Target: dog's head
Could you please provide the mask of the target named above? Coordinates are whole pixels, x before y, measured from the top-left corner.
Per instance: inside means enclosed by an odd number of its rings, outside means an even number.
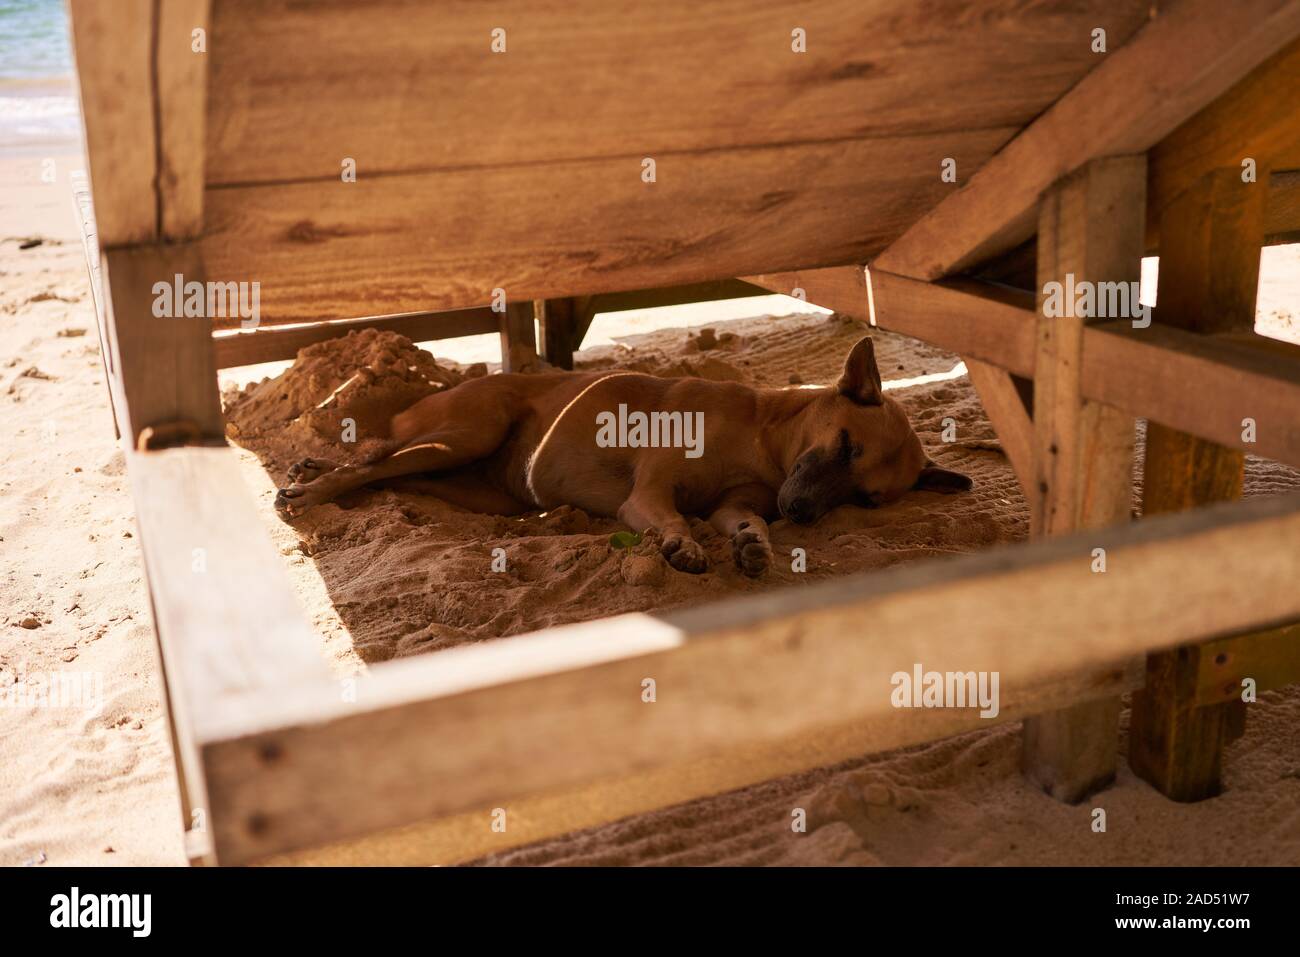
[[[806,407],[797,436],[797,455],[778,494],[778,506],[782,515],[799,524],[811,524],[837,506],[850,503],[873,507],[895,500],[913,488],[949,493],[971,489],[972,483],[967,475],[936,466],[926,455],[900,404],[884,395],[871,338],[864,338],[853,347],[837,385]]]

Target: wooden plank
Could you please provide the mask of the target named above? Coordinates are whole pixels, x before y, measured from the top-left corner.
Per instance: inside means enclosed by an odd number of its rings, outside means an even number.
[[[157,235],[157,198],[154,186],[157,169],[157,152],[152,65],[153,0],[125,0],[111,5],[92,0],[68,0],[87,152],[101,247],[152,241]]]
[[[256,862],[263,865],[362,866],[420,866],[456,864],[488,854],[699,798],[706,787],[709,793],[719,793],[788,775],[856,759],[894,740],[894,747],[919,743],[1023,718],[1062,701],[1115,696],[1137,688],[1142,677],[1138,661],[1133,663],[1065,675],[1002,693],[1001,711],[996,718],[984,719],[954,710],[934,709],[874,719],[868,724],[837,725],[777,741],[738,744],[700,758],[586,783],[571,789],[510,798],[506,803],[507,827],[503,833],[488,828],[495,805],[487,804],[474,810],[370,834],[354,840],[273,856]]]
[[[1254,680],[1256,692],[1274,690],[1300,682],[1300,623],[1292,623],[1275,629],[1213,640],[1199,645],[1198,664],[1193,703],[1199,707],[1242,701],[1243,681],[1248,678]]]
[[[1164,208],[1161,225],[1161,278],[1155,320],[1161,325],[1203,333],[1253,330],[1266,192],[1256,183],[1243,183],[1239,168],[1228,167],[1209,172]],[[1244,703],[1240,700],[1206,707],[1195,704],[1202,651],[1185,648],[1148,657],[1146,687],[1132,698],[1129,762],[1134,771],[1171,799],[1190,802],[1219,794],[1222,788],[1222,750],[1239,727],[1244,728]],[[1143,490],[1143,515],[1173,512],[1241,497],[1244,453],[1153,423],[1148,425]]]
[[[969,377],[996,432],[1000,443],[1016,475],[1026,500],[1030,500],[1034,479],[1034,433],[1033,422],[1011,373],[977,359],[967,357],[964,359]]]
[[[116,361],[113,357],[108,326],[108,312],[101,274],[101,255],[88,178],[84,171],[72,171],[69,176],[75,213],[80,224],[83,243],[83,252],[88,272],[88,279],[95,316],[105,385],[109,395],[110,410],[113,420],[115,437],[120,439],[121,433],[116,406],[116,390],[114,383]]]
[[[1126,319],[1087,327],[1084,332],[1081,386],[1084,396],[1196,436],[1300,467],[1300,422],[1293,411],[1300,406],[1300,355],[1294,347],[1257,337],[1201,336],[1154,323],[1147,328],[1134,328]],[[989,288],[973,281],[922,282],[870,270],[876,317],[882,327],[994,364],[1020,376],[1033,376],[1033,310],[1008,304],[1005,298],[1021,294],[997,290],[1002,299],[988,300]],[[1243,442],[1243,418],[1257,422],[1256,442]],[[813,284],[821,272],[842,275],[833,269],[808,273]],[[809,300],[831,307],[831,298]]]
[[[769,290],[738,279],[727,279],[707,282],[602,294],[592,297],[591,308],[596,313],[604,313],[655,308],[701,302],[745,298],[770,294]]]
[[[1031,537],[1045,537],[1125,523],[1129,520],[1135,435],[1134,418],[1113,407],[1084,398],[1081,385],[1084,330],[1090,319],[1068,304],[1064,315],[1050,315],[1040,302],[1034,379],[1032,460],[1034,477],[1030,489]],[[1093,160],[1053,188],[1042,198],[1037,239],[1037,284],[1044,297],[1049,283],[1086,282],[1137,282],[1140,278],[1146,174],[1145,156]],[[1076,705],[1025,721],[1022,758],[1025,774],[1051,796],[1074,804],[1113,782],[1117,768],[1119,698]]]
[[[1217,168],[1234,168],[1241,172],[1243,160],[1250,158],[1256,161],[1258,184],[1268,184],[1267,170],[1294,170],[1300,167],[1300,123],[1293,110],[1282,107],[1285,91],[1300,89],[1300,40],[1295,40],[1264,62],[1219,98],[1186,121],[1151,149],[1148,203],[1148,244],[1153,247],[1159,234],[1161,213],[1178,195],[1191,187],[1200,177]],[[1300,228],[1300,221],[1288,215],[1287,209],[1294,209],[1294,195],[1286,181],[1273,180],[1271,205],[1278,205],[1277,219],[1270,223],[1267,233],[1287,232]]]
[[[214,446],[127,453],[127,466],[159,648],[186,826],[199,825],[187,835],[187,846],[201,862],[210,858],[212,817],[199,747],[212,728],[249,696],[274,695],[304,682],[326,690],[331,685],[329,671],[318,652],[318,639],[298,608],[287,578],[244,484],[232,449]]]
[[[1300,406],[1300,362],[1281,351],[1182,332],[1153,323],[1148,329],[1134,329],[1125,321],[1090,329],[1084,343],[1084,394],[1187,434],[1300,467],[1300,424],[1294,410]],[[1249,418],[1256,422],[1257,442],[1243,442],[1243,420]]]
[[[556,368],[573,370],[573,354],[575,347],[576,326],[578,315],[574,298],[563,298],[549,300],[540,300],[534,304],[534,311],[537,318],[541,342],[541,356],[548,363]]]
[[[203,316],[183,316],[183,304],[173,304],[171,314],[155,315],[155,284],[161,282],[172,288],[178,275],[184,282],[205,282],[203,263],[196,247],[185,245],[108,249],[101,270],[105,285],[110,340],[117,370],[113,385],[120,391],[115,405],[120,423],[133,448],[146,429],[161,430],[174,423],[185,422],[193,426],[190,438],[224,441],[224,424],[218,392],[209,319]]]
[[[158,4],[154,60],[157,89],[158,178],[156,185],[158,197],[159,235],[173,241],[194,238],[202,232],[205,177],[205,142],[207,107],[207,81],[209,53],[194,50],[194,30],[208,31],[210,0],[169,0]]]
[[[498,314],[501,357],[502,372],[522,372],[535,364],[538,356],[536,339],[534,303],[530,301],[509,302],[504,312]]]
[[[441,173],[359,177],[356,183],[329,181],[208,189],[203,251],[211,277],[221,281],[260,280],[262,325],[394,312],[465,308],[491,302],[494,288],[503,288],[511,300],[558,298],[708,281],[753,272],[864,261],[911,221],[915,210],[935,202],[948,187],[933,172],[946,155],[971,168],[987,159],[1015,131],[999,127],[944,135],[687,153],[659,159],[656,183],[643,182],[640,157],[450,170]],[[879,180],[863,184],[863,169],[880,171]]]
[[[794,297],[866,321],[871,321],[871,292],[864,267],[859,264],[832,267],[769,273],[742,277],[744,282],[760,287],[770,292]]]
[[[191,33],[196,28],[207,29],[209,0],[171,0],[163,5],[150,0],[128,0],[108,5],[89,0],[70,0],[71,21],[86,138],[101,245],[106,248],[165,239],[180,240],[197,236],[202,227],[204,178],[207,54],[191,50]]]
[[[1135,423],[1132,415],[1085,397],[1083,351],[1087,317],[1076,314],[1070,302],[1065,316],[1048,315],[1040,305],[1034,373],[1035,479],[1031,499],[1031,534],[1051,535],[1129,520]],[[1044,197],[1038,233],[1039,289],[1073,275],[1075,283],[1136,282],[1140,278],[1146,169],[1144,156],[1092,161]]]
[[[836,0],[793,7],[785,0],[701,5],[690,0],[664,0],[651,6],[630,0],[506,1],[487,6],[462,0],[426,5],[393,0],[366,3],[223,0],[215,9],[208,182],[225,184],[339,178],[342,158],[355,158],[360,182],[370,175],[577,159],[658,157],[691,151],[1024,126],[1097,64],[1089,31],[1101,26],[1119,47],[1147,18],[1146,0],[1082,0],[1066,5],[1038,0],[984,0],[975,7],[948,0],[922,12],[908,0]],[[798,26],[807,34],[806,53],[792,51],[792,30]],[[505,53],[492,53],[493,28],[505,28]],[[942,153],[925,163],[936,182]]]
[[[209,730],[203,750],[219,860],[234,863],[411,823],[511,805],[514,800],[570,791],[592,782],[681,766],[740,747],[807,739],[850,726],[881,730],[866,746],[885,749],[907,739],[923,712],[892,707],[897,671],[998,671],[1001,695],[1027,695],[1048,678],[1114,666],[1122,671],[1135,653],[1300,617],[1300,495],[1216,508],[940,562],[908,566],[666,614],[622,616],[376,666],[358,683],[354,702],[342,701],[334,688],[293,687],[247,699]],[[1100,544],[1108,549],[1110,574],[1093,574],[1091,550]],[[656,701],[642,701],[642,681],[656,681]],[[702,778],[692,790],[710,794],[715,782]]]
[[[1033,295],[973,280],[953,280],[940,283],[927,283],[870,268],[868,272],[876,322],[883,328],[926,341],[962,355],[995,365],[1017,375],[1032,379],[1035,367],[1035,316]]]
[[[355,330],[372,328],[396,332],[418,342],[494,333],[499,331],[498,315],[487,306],[473,309],[417,313],[346,320],[337,320],[301,326],[272,327],[251,332],[227,332],[213,336],[216,367],[221,369],[295,357],[300,349],[309,345],[341,336]]]
[[[1034,211],[1044,190],[1094,158],[1145,152],[1300,34],[1300,3],[1295,0],[1241,0],[1227,5],[1218,0],[1184,0],[1165,9],[1127,44],[1111,54],[960,188],[913,225],[872,263],[889,272],[930,280],[957,272],[1015,246],[1034,231]]]
[[[170,679],[177,685],[187,721],[198,739],[207,741],[244,696],[265,692],[271,694],[297,686],[331,682],[329,671],[319,653],[319,640],[298,606],[282,566],[253,504],[233,451],[225,446],[190,447],[128,453],[128,471],[153,602]]]
[[[1275,170],[1270,177],[1270,191],[1265,217],[1264,245],[1291,244],[1300,242],[1300,170]]]

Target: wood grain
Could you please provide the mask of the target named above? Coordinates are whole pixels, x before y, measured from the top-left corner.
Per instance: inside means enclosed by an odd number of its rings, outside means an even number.
[[[1010,128],[956,134],[696,153],[660,158],[656,183],[643,183],[639,159],[607,159],[365,178],[351,184],[334,181],[208,189],[203,250],[211,278],[223,281],[261,281],[262,325],[488,305],[497,286],[512,300],[554,298],[701,282],[772,270],[863,261],[948,188],[933,173],[943,156],[957,156],[962,164],[980,164],[1014,133]],[[864,170],[874,170],[878,178],[864,183]]]
[[[1068,305],[1064,315],[1050,315],[1039,301],[1033,390],[1032,480],[1029,495],[1031,536],[1041,538],[1129,522],[1135,435],[1134,417],[1113,406],[1087,399],[1082,391],[1084,330],[1092,320]],[[1146,174],[1146,156],[1093,160],[1049,190],[1040,205],[1037,241],[1037,287],[1044,291],[1050,282],[1133,282],[1140,278]],[[1111,784],[1117,771],[1119,698],[1111,698],[1075,705],[1025,721],[1022,761],[1025,774],[1048,794],[1072,804]]]
[[[1080,386],[1085,397],[1211,441],[1240,448],[1263,457],[1300,466],[1300,421],[1294,411],[1300,407],[1300,349],[1259,336],[1197,335],[1156,323],[1139,330],[1123,319],[1084,328]],[[1033,298],[971,281],[922,282],[871,270],[877,317],[882,327],[918,338],[962,355],[971,355],[1021,376],[1034,376],[1034,311],[1014,302],[1031,303]],[[1254,418],[1258,427],[1256,443],[1243,442],[1242,419]],[[803,275],[812,289],[824,271],[838,282],[844,270],[817,270]],[[811,301],[838,309],[846,301],[831,294],[823,300],[810,296]]]
[[[1242,701],[1243,679],[1253,679],[1257,692],[1274,690],[1300,682],[1300,623],[1292,623],[1275,629],[1213,640],[1198,646],[1198,671],[1195,683],[1195,705],[1200,706]]]
[[[206,136],[208,53],[193,50],[192,33],[197,29],[209,30],[209,0],[168,0],[158,3],[154,60],[157,89],[158,145],[157,188],[159,208],[159,235],[168,240],[186,240],[198,236],[202,231],[205,176],[205,142]]]
[[[804,739],[814,764],[821,735],[856,724],[863,732],[857,743],[872,750],[954,729],[945,719],[891,706],[891,674],[917,663],[936,671],[997,670],[1006,699],[1022,700],[1050,678],[1113,667],[1123,673],[1133,654],[1300,616],[1300,496],[1287,496],[1205,510],[1033,545],[878,572],[656,616],[628,615],[376,666],[358,683],[355,703],[344,702],[330,686],[282,688],[225,711],[223,726],[209,726],[204,758],[219,860],[234,863],[411,823],[499,807],[661,769],[665,771],[736,749]],[[1091,549],[1100,543],[1108,548],[1112,574],[1091,573]],[[698,797],[731,782],[694,778],[688,790]],[[656,702],[641,701],[642,679],[656,678]]]
[[[725,0],[708,4],[668,0],[649,5],[628,0],[509,0],[489,5],[460,0],[430,4],[405,0],[294,2],[290,0],[218,0],[214,3],[208,182],[224,184],[339,178],[343,157],[356,160],[359,179],[398,172],[618,157],[635,160],[683,152],[1024,126],[1097,64],[1089,31],[1103,26],[1113,46],[1122,45],[1147,18],[1146,0],[983,0],[979,4],[942,0],[918,8],[909,0]],[[506,53],[491,53],[491,30],[506,29]],[[793,28],[806,30],[807,53],[791,52]],[[938,180],[938,157],[925,170]]]
[[[1035,366],[1035,318],[1033,294],[1004,289],[974,280],[954,280],[941,283],[929,283],[894,275],[878,269],[870,269],[869,275],[876,322],[883,328],[926,341],[964,356],[991,363],[1016,375],[1033,378]]]
[[[895,747],[932,740],[1022,718],[1062,700],[1085,700],[1118,695],[1137,688],[1141,677],[1138,661],[1123,665],[1082,671],[1003,692],[1001,711],[996,719],[984,719],[954,710],[933,710],[886,716],[866,724],[835,725],[782,740],[737,745],[687,762],[652,768],[555,791],[510,798],[507,803],[507,827],[504,833],[490,829],[494,805],[377,832],[358,839],[272,856],[256,862],[263,865],[360,866],[420,866],[456,864],[488,854],[699,798],[704,793],[720,793],[788,775],[860,758],[892,740]]]
[[[95,212],[101,248],[152,241],[157,235],[157,199],[154,186],[157,170],[157,147],[152,66],[153,46],[152,35],[154,0],[126,0],[108,5],[94,0],[69,0],[69,9]]]
[[[1029,501],[1034,480],[1034,432],[1033,423],[1013,376],[1001,368],[971,357],[964,357],[969,378],[991,423],[995,430],[1002,448],[1015,473],[1024,495]]]
[[[110,249],[104,253],[101,272],[105,285],[109,335],[116,369],[113,382],[118,391],[115,407],[120,427],[134,448],[143,430],[181,422],[191,423],[197,429],[194,438],[224,441],[224,422],[218,392],[210,323],[207,318],[154,314],[155,282],[171,284],[179,273],[185,282],[205,282],[201,255],[193,245],[147,246]]]
[[[1205,173],[1163,209],[1160,228],[1161,251],[1160,291],[1153,319],[1159,325],[1202,333],[1254,331],[1266,191],[1257,183],[1243,183],[1239,167],[1230,166]],[[1135,772],[1173,800],[1192,801],[1214,796],[1222,790],[1223,747],[1244,727],[1245,704],[1240,700],[1209,706],[1197,706],[1202,650],[1184,648],[1149,656],[1145,688],[1134,695],[1131,712],[1129,763]],[[1244,452],[1154,423],[1148,427],[1143,489],[1143,516],[1174,512],[1241,497],[1244,474]]]
[[[1243,159],[1254,158],[1257,168],[1256,185],[1269,187],[1268,170],[1300,170],[1300,119],[1287,104],[1300,87],[1300,40],[1294,41],[1263,63],[1207,107],[1203,108],[1150,150],[1150,180],[1148,196],[1148,243],[1153,247],[1158,240],[1163,210],[1206,173],[1219,168],[1235,168],[1240,176]],[[1277,218],[1268,233],[1300,229],[1300,220],[1287,215],[1292,203],[1287,181],[1274,182],[1272,201],[1278,204]]]
[[[1241,0],[1227,5],[1218,0],[1185,0],[1170,4],[1127,44],[1112,53],[958,190],[914,224],[872,264],[894,273],[931,280],[954,273],[1014,247],[1033,233],[1038,199],[1044,190],[1093,158],[1145,152],[1233,86],[1249,72],[1300,35],[1300,0]]]

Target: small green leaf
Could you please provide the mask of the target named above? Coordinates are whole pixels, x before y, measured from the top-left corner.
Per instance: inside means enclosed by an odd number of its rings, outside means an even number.
[[[630,551],[635,546],[639,544],[642,540],[642,535],[636,532],[620,531],[611,535],[609,540],[612,547],[617,548],[624,548]]]

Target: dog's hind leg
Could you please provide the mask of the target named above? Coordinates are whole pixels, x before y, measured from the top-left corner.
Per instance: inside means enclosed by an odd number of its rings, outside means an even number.
[[[726,491],[709,517],[710,524],[721,533],[731,538],[735,563],[747,576],[758,577],[767,571],[772,561],[772,554],[767,523],[763,516],[776,513],[776,493],[765,485],[751,484],[732,488]]]
[[[709,566],[708,558],[702,547],[691,536],[688,523],[675,506],[670,485],[659,486],[638,481],[629,497],[620,508],[618,514],[619,520],[638,531],[653,528],[660,532],[663,540],[660,552],[676,570],[696,574],[703,573]]]

